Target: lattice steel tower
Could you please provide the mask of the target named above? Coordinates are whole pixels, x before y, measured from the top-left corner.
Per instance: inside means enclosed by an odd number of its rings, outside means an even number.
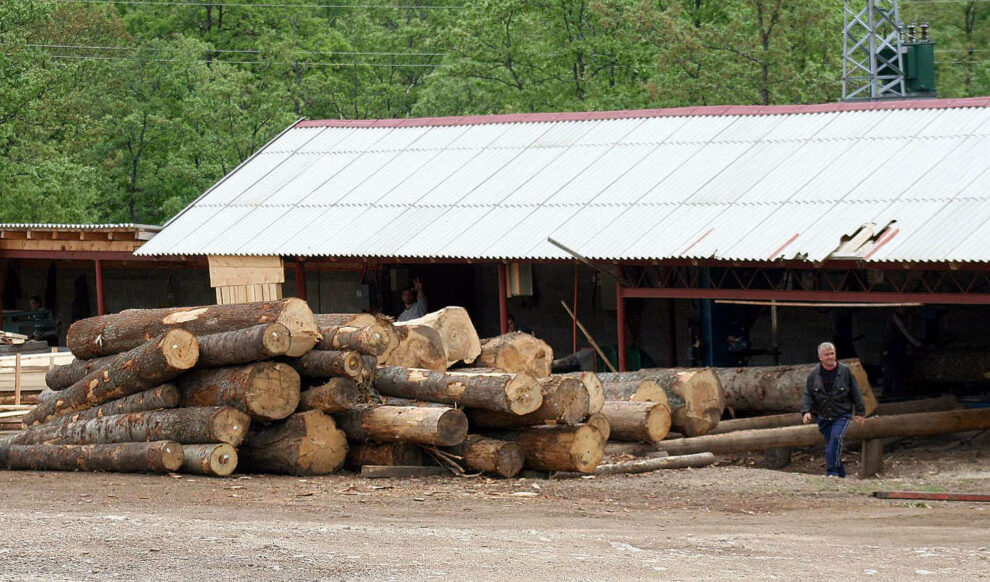
[[[906,91],[901,36],[901,24],[897,0],[865,0],[865,7],[863,0],[845,0],[844,5],[843,65],[843,100],[873,100],[906,97]]]

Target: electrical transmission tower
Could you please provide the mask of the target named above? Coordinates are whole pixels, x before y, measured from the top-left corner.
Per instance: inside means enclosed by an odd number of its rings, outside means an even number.
[[[901,24],[897,0],[845,0],[844,5],[843,55],[843,77],[842,100],[874,100],[906,97],[904,66],[901,39]]]

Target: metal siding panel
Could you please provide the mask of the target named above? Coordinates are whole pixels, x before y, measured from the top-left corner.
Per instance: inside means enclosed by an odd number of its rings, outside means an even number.
[[[484,182],[479,184],[471,191],[458,201],[458,205],[486,205],[499,204],[519,189],[529,180],[538,174],[555,159],[567,150],[563,148],[536,148],[527,150],[518,155],[508,163],[486,178]]]
[[[413,173],[397,188],[379,200],[378,204],[386,205],[391,204],[414,204],[424,206],[449,204],[457,201],[432,196],[435,189],[478,154],[477,150],[443,150]]]
[[[961,137],[950,137],[913,140],[904,146],[898,153],[897,157],[905,163],[891,163],[884,166],[861,182],[846,196],[846,200],[875,200],[880,199],[893,200],[900,197],[911,188],[913,184],[919,180],[942,160],[962,144],[965,138]]]
[[[740,157],[752,146],[747,143],[712,143],[705,146],[690,158],[685,161],[639,201],[646,204],[653,203],[681,202],[686,201],[709,181]]]
[[[317,128],[297,127],[286,132],[275,141],[260,151],[263,153],[281,153],[294,152],[298,150],[308,142],[319,137],[324,132],[326,128]]]
[[[375,226],[368,229],[369,235],[360,240],[358,247],[362,252],[375,256],[405,256],[405,242],[427,229],[437,238],[442,238],[446,234],[434,229],[434,221],[442,215],[446,209],[437,207],[407,207],[391,207],[396,210],[388,216],[388,220],[375,220]],[[383,207],[372,207],[369,212],[369,216],[381,213]]]
[[[471,228],[464,231],[457,237],[447,241],[438,241],[438,254],[441,256],[463,258],[504,258],[497,249],[487,250],[493,240],[514,229],[534,210],[530,207],[500,207],[492,209],[484,218],[473,224]]]
[[[429,127],[418,126],[416,127],[402,127],[394,128],[373,144],[368,147],[368,152],[387,151],[395,151],[413,147],[417,140],[429,131]]]
[[[394,151],[382,151],[378,152],[367,152],[355,158],[327,181],[302,200],[299,204],[318,205],[328,205],[335,204],[364,182],[370,178],[390,161],[399,154]]]
[[[501,236],[493,238],[483,252],[487,255],[521,258],[533,257],[533,250],[546,243],[546,239],[549,233],[565,222],[578,211],[579,207],[571,207],[545,207],[534,209],[511,230],[505,230]]]
[[[931,110],[920,112],[916,110],[892,110],[882,117],[880,121],[862,133],[858,138],[863,139],[894,138],[912,138],[934,123],[940,115],[939,111]]]
[[[896,226],[902,231],[881,250],[888,259],[907,261],[953,260],[953,249],[966,246],[966,242],[990,217],[990,206],[982,201],[953,201],[942,203],[938,209],[922,202],[914,202],[903,207],[914,220],[899,220]]]
[[[379,167],[365,180],[336,202],[338,204],[378,204],[381,199],[387,197],[395,188],[400,188],[403,181],[419,169],[437,154],[432,150],[406,150],[399,153]],[[419,198],[417,193],[408,192],[404,198]]]
[[[384,133],[371,131],[367,129],[332,127],[325,127],[324,131],[299,149],[300,153],[315,154],[320,154],[338,151],[338,148],[355,149],[364,150],[363,143],[372,143],[381,137]]]
[[[703,144],[663,144],[658,146],[613,182],[593,201],[597,204],[631,204],[640,200],[655,187],[702,149]]]
[[[322,205],[323,203],[319,198],[307,199],[314,191],[330,180],[340,171],[360,155],[356,153],[328,153],[319,156],[318,160],[301,172],[292,180],[271,195],[265,203],[267,205],[294,205],[298,204],[315,205]]]
[[[486,125],[471,125],[467,126],[467,131],[462,134],[446,147],[452,149],[463,148],[478,149],[492,146],[496,139],[505,134],[512,129],[513,124],[488,124]]]
[[[646,119],[637,127],[621,139],[618,143],[627,144],[658,144],[666,141],[681,128],[688,124],[694,118],[688,117],[656,117]]]
[[[878,110],[874,111],[850,111],[830,114],[830,122],[814,135],[814,139],[819,140],[846,139],[857,139],[881,122],[891,111],[885,110]]]
[[[645,121],[641,118],[635,118],[631,119],[624,119],[610,120],[606,122],[600,122],[584,135],[575,142],[575,145],[581,146],[596,145],[610,145],[620,142],[626,135],[640,127]]]
[[[536,148],[548,147],[555,148],[572,146],[581,138],[597,126],[603,122],[595,120],[593,121],[572,121],[555,123],[551,124],[547,131],[538,137],[529,147]]]
[[[683,251],[692,245],[708,228],[708,223],[725,209],[722,205],[691,205],[665,206],[661,209],[637,206],[636,210],[645,214],[651,211],[660,210],[649,220],[644,220],[643,224],[633,234],[638,235],[631,243],[622,247],[619,257],[631,259],[666,258],[682,256]],[[618,248],[623,242],[631,237],[623,236],[616,239],[614,248]]]
[[[758,228],[777,208],[771,205],[735,205],[727,204],[722,206],[722,211],[711,218],[700,232],[708,234],[692,246],[682,254],[686,257],[707,257],[747,259],[760,254],[765,256],[785,242],[789,235],[784,236],[786,229],[782,229],[775,223],[772,228],[762,229]],[[753,252],[752,248],[755,243],[772,247],[770,250]],[[783,236],[783,241],[773,242]]]
[[[185,236],[171,248],[175,254],[192,254],[196,255],[209,254],[233,254],[239,241],[233,241],[225,236],[225,232],[251,211],[253,207],[241,206],[229,206],[224,208],[222,212],[218,212],[196,228],[185,231]]]
[[[959,194],[960,197],[975,198],[986,200],[990,199],[990,168],[986,169],[963,189]]]
[[[762,140],[769,133],[782,121],[784,116],[736,116],[734,122],[712,140],[714,142],[754,142]]]
[[[259,236],[259,233],[268,231],[268,227],[273,224],[278,224],[283,216],[287,215],[291,209],[287,207],[257,207],[223,232],[223,239],[235,254],[249,255],[254,254],[286,254],[285,236],[275,240]]]
[[[524,148],[529,146],[542,135],[552,128],[553,124],[544,122],[545,123],[516,123],[507,125],[507,129],[492,141],[487,147],[494,148]]]
[[[411,147],[415,149],[443,149],[448,147],[452,147],[452,144],[459,141],[459,139],[474,128],[471,126],[440,126],[436,127],[427,127],[425,133],[419,137]]]
[[[284,250],[292,249],[291,254],[302,256],[345,256],[352,238],[359,232],[351,226],[369,208],[356,206],[337,206],[326,208],[312,207],[296,208],[286,215],[281,235],[281,243],[279,233],[271,229],[262,232],[262,236],[274,241],[273,246]]]
[[[556,193],[573,181],[580,172],[592,164],[608,150],[609,146],[585,146],[566,149],[561,155],[542,167],[532,178],[523,184],[506,198],[499,203],[502,205],[525,204],[543,204]]]
[[[845,142],[835,145],[840,154],[831,163],[797,190],[789,200],[795,202],[839,201],[849,195],[859,184],[878,173],[884,173],[901,165],[895,162],[900,152],[908,145],[908,141],[903,139],[875,139],[877,140]]]
[[[783,202],[789,199],[817,175],[829,170],[835,159],[853,143],[848,141],[827,141],[825,142],[804,142],[778,166],[772,170],[748,192],[738,199],[738,203],[760,203]]]
[[[290,157],[246,189],[238,196],[229,202],[233,205],[247,205],[272,204],[271,200],[282,188],[319,161],[319,157],[315,155],[303,155],[297,154]]]
[[[468,204],[465,200],[468,194],[481,185],[504,166],[519,155],[520,151],[516,149],[495,149],[482,151],[465,162],[442,181],[434,186],[420,201],[420,205],[459,205]],[[482,198],[482,203],[488,202]]]
[[[919,133],[918,137],[936,137],[960,135],[987,135],[990,130],[990,108],[961,108],[957,109],[946,109],[929,112],[933,115],[937,115],[935,121],[924,127]]]
[[[796,214],[795,209],[805,205],[809,210],[791,224],[801,229],[799,238],[786,248],[782,256],[786,258],[804,257],[808,260],[817,261],[823,260],[833,253],[843,241],[843,237],[849,237],[871,222],[873,217],[889,204],[886,202],[842,202],[833,204],[829,203],[824,205],[815,203],[789,203],[782,208],[781,215],[786,216]]]
[[[590,243],[598,233],[608,231],[618,218],[629,208],[625,205],[616,205],[600,206],[583,206],[567,221],[551,230],[547,236],[551,237],[573,250],[585,256],[600,256],[604,249],[606,256],[610,250],[606,247],[598,246],[592,252]],[[624,228],[625,225],[620,223],[619,229]]]
[[[547,204],[589,203],[593,200],[603,204],[610,203],[606,200],[599,200],[600,194],[638,163],[656,147],[652,145],[619,145],[608,149],[602,148],[601,154],[575,175],[573,180],[546,200]]]
[[[900,197],[904,198],[950,198],[961,196],[968,186],[990,171],[990,136],[967,138],[948,156],[940,160],[925,174],[907,188]],[[984,190],[983,197],[990,197],[990,192]]]
[[[161,254],[180,254],[175,251],[185,240],[190,234],[201,228],[217,214],[224,211],[224,207],[200,205],[190,208],[173,222],[168,228],[161,231],[139,249],[140,254],[154,255]]]
[[[444,212],[435,218],[431,228],[421,230],[404,243],[402,249],[404,256],[429,256],[448,257],[442,250],[451,240],[457,240],[466,232],[474,228],[476,223],[481,220],[491,211],[491,207],[485,206],[475,206],[473,207],[445,207]],[[445,238],[438,241],[437,232],[444,233]]]
[[[763,137],[763,141],[804,141],[812,138],[833,120],[834,113],[820,113],[816,114],[796,114],[779,116],[782,121]]]
[[[688,122],[678,128],[672,135],[668,136],[665,142],[685,142],[689,143],[708,142],[715,139],[739,118],[735,116],[697,116],[688,118]]]
[[[203,199],[199,200],[197,204],[225,205],[229,204],[253,184],[261,179],[289,158],[292,154],[284,153],[261,154],[257,156],[247,164],[228,176],[223,182],[219,184]]]
[[[756,144],[733,160],[730,165],[704,185],[686,201],[692,203],[730,203],[738,200],[748,192],[770,172],[784,162],[794,149],[793,144],[767,142]]]

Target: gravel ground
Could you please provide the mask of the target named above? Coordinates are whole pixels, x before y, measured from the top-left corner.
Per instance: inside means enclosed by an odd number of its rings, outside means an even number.
[[[821,450],[799,450],[792,466],[778,472],[759,468],[760,455],[721,456],[716,467],[568,480],[431,477],[422,479],[368,480],[345,474],[315,478],[244,475],[219,480],[205,477],[74,473],[0,472],[0,490],[8,497],[0,507],[0,580],[452,580],[897,580],[990,580],[990,503],[884,501],[868,495],[875,490],[910,490],[990,492],[990,444],[956,437],[902,441],[889,448],[882,478],[837,480],[821,476]],[[855,471],[858,456],[851,450],[846,463]]]

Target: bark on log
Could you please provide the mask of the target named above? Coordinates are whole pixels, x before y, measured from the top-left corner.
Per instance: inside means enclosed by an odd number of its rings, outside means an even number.
[[[271,323],[240,329],[201,336],[198,338],[200,347],[200,357],[196,368],[208,368],[244,364],[268,359],[286,354],[290,347],[291,339],[289,330],[281,324]]]
[[[986,429],[990,427],[990,409],[976,409],[880,416],[867,418],[863,426],[851,421],[844,438],[846,443],[879,438],[919,436]],[[656,447],[673,455],[677,455],[708,451],[716,454],[766,450],[772,448],[812,446],[822,444],[823,439],[815,424],[759,430],[742,431],[723,434],[662,441]]]
[[[67,364],[55,366],[46,372],[45,381],[49,389],[57,391],[65,389],[77,382],[89,374],[99,369],[106,367],[116,356],[116,355],[107,356],[88,360],[83,360],[77,359]]]
[[[540,386],[534,379],[524,374],[477,374],[453,372],[442,372],[391,366],[379,367],[374,386],[382,394],[421,400],[453,404],[463,407],[507,412],[518,415],[527,414],[540,408],[542,404],[542,395]]]
[[[594,471],[594,475],[601,476],[619,474],[632,474],[650,472],[665,469],[698,468],[709,466],[715,462],[714,454],[706,452],[687,455],[661,457],[635,460],[617,463],[599,465]],[[570,474],[563,474],[557,473],[553,478],[578,477],[580,473]]]
[[[525,455],[525,468],[543,471],[575,471],[587,474],[591,474],[600,462],[603,455],[606,440],[596,427],[585,424],[574,427],[562,426],[541,426],[497,435],[498,439],[510,440],[519,444]]]
[[[397,327],[418,326],[424,326],[434,329],[440,337],[448,367],[457,362],[462,361],[467,364],[472,364],[481,352],[481,343],[476,330],[467,312],[463,307],[449,306],[421,317],[396,324]]]
[[[523,415],[477,409],[469,409],[468,414],[471,425],[486,428],[505,428],[551,424],[577,425],[588,417],[589,399],[586,387],[579,379],[557,375],[539,380],[542,397],[542,404],[536,411]]]
[[[364,365],[360,352],[354,351],[336,351],[314,350],[298,358],[289,358],[285,360],[301,375],[306,377],[324,379],[334,377],[346,377],[361,382]]]
[[[462,410],[450,408],[374,406],[363,406],[338,413],[335,418],[349,439],[361,441],[373,441],[384,442],[396,440],[419,444],[439,446],[453,446],[463,442],[467,434],[468,422]]]
[[[495,368],[510,373],[525,373],[537,379],[549,377],[551,373],[551,366],[553,359],[553,351],[547,343],[529,334],[521,332],[514,332],[490,338],[481,341],[481,352],[476,361],[476,366]]]
[[[396,441],[387,443],[366,443],[356,442],[351,444],[345,463],[348,468],[358,469],[363,465],[394,466],[419,466],[424,464],[424,458],[422,450],[419,446],[408,442]]]
[[[469,435],[462,444],[452,449],[454,453],[463,457],[466,466],[471,470],[494,474],[504,477],[513,477],[521,471],[525,460],[525,454],[518,443],[485,437],[477,435]]]
[[[67,343],[72,353],[81,359],[89,359],[130,350],[171,329],[181,328],[197,336],[235,330],[266,323],[280,323],[289,329],[291,341],[287,355],[297,357],[311,350],[320,337],[316,321],[307,303],[297,298],[287,298],[279,301],[160,309],[134,309],[77,321],[68,330]]]
[[[647,379],[636,379],[628,381],[609,382],[602,385],[606,401],[639,401],[668,403],[666,392],[657,382]],[[679,403],[682,399],[675,399]]]
[[[164,473],[178,470],[183,464],[183,447],[179,443],[170,441],[158,441],[156,442],[82,445],[0,445],[0,467],[15,470],[109,471],[116,472],[149,472]]]
[[[693,369],[689,370],[667,369],[645,369],[634,372],[598,374],[606,386],[606,398],[620,400],[625,398],[611,398],[608,385],[612,383],[649,379],[660,385],[666,395],[672,415],[672,426],[686,435],[693,436],[705,434],[717,425],[725,406],[721,385],[718,378],[711,369]]]
[[[392,318],[382,315],[361,314],[317,314],[316,319],[320,327],[366,327],[374,325],[380,326],[385,332],[387,336],[387,346],[382,354],[378,355],[378,365],[384,365],[391,352],[398,346],[399,340]]]
[[[721,434],[743,430],[750,430],[802,425],[802,416],[800,412],[785,414],[771,415],[737,419],[723,420],[708,434]],[[961,405],[953,395],[945,395],[941,397],[898,402],[884,403],[879,403],[874,414],[879,416],[960,409]]]
[[[235,470],[238,460],[237,452],[233,446],[223,443],[217,444],[193,444],[183,445],[183,460],[181,472],[213,476],[228,476]]]
[[[438,371],[445,371],[448,366],[441,338],[437,332],[431,328],[424,326],[396,326],[397,346],[386,354],[384,364],[390,366],[400,366],[410,368],[420,368]]]
[[[356,407],[366,402],[366,396],[354,381],[346,378],[330,378],[326,383],[306,390],[300,395],[299,410],[319,410],[327,414],[331,414]]]
[[[377,359],[373,356],[363,355],[361,356],[362,364],[362,370],[360,375],[361,379],[360,383],[364,385],[372,385],[377,372],[378,363],[377,365]]]
[[[601,413],[608,419],[611,429],[610,439],[614,440],[653,443],[661,440],[668,434],[671,424],[671,415],[667,403],[622,401],[606,401]]]
[[[247,434],[250,420],[246,414],[230,407],[205,407],[146,411],[101,417],[74,423],[48,423],[13,434],[11,444],[98,444],[152,441],[174,441],[193,444],[202,443],[225,443],[235,446],[241,444]]]
[[[254,471],[296,475],[321,475],[335,472],[342,466],[348,450],[346,436],[336,426],[332,418],[319,411],[313,410],[294,414],[285,420],[250,435],[240,450],[240,459],[242,466]]]
[[[319,326],[321,338],[315,349],[331,351],[340,351],[353,350],[368,355],[377,357],[385,353],[389,346],[390,335],[384,326],[377,323],[363,326],[353,326],[345,325],[341,326],[325,325]]]
[[[265,422],[286,418],[296,410],[300,397],[300,377],[288,364],[272,362],[260,362],[243,366],[198,370],[178,378],[176,382],[182,393],[182,406],[195,407],[228,405],[247,413],[254,420]]]
[[[23,421],[26,426],[42,423],[54,418],[83,410],[154,387],[174,378],[195,365],[199,354],[197,340],[191,333],[179,329],[172,329],[152,341],[119,355],[105,367],[88,375],[68,388],[58,392],[56,397],[39,404]]]
[[[585,386],[589,395],[589,414],[594,414],[600,412],[606,400],[604,389],[604,385],[596,373],[586,371],[561,374],[565,376],[579,378]]]
[[[818,363],[783,366],[754,367],[736,368],[716,368],[715,371],[721,382],[725,398],[726,406],[735,411],[753,411],[767,413],[779,413],[790,412],[801,409],[801,400],[807,377]],[[877,402],[864,369],[858,359],[849,359],[841,362],[849,366],[861,390],[867,415],[873,414],[877,406]]]
[[[102,405],[54,419],[46,424],[65,424],[84,421],[108,416],[160,409],[169,409],[177,407],[181,399],[181,393],[174,384],[164,384],[158,387],[108,402]]]

